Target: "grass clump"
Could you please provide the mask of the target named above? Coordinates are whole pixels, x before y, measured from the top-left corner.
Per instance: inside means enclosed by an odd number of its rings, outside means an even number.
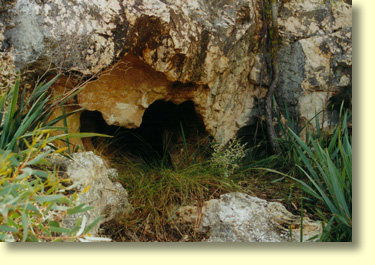
[[[120,179],[123,185],[129,193],[129,200],[133,206],[133,211],[126,216],[120,216],[113,224],[108,224],[107,228],[112,231],[111,237],[121,241],[152,241],[167,242],[180,241],[185,237],[184,241],[201,241],[205,235],[198,232],[193,225],[189,226],[176,222],[177,212],[180,207],[190,205],[198,206],[198,208],[203,206],[203,202],[214,198],[218,198],[221,194],[240,190],[241,188],[233,179],[222,177],[222,170],[210,164],[210,160],[191,162],[184,167],[178,167],[168,166],[162,163],[141,163],[135,164],[129,161],[124,158],[123,162],[114,166],[120,171]],[[123,229],[117,230],[119,226]]]
[[[197,224],[179,222],[179,208],[186,206],[197,207],[198,213],[207,200],[218,198],[223,194],[231,192],[245,192],[253,195],[252,190],[254,183],[243,167],[242,161],[247,151],[246,145],[239,140],[230,141],[227,145],[223,145],[212,143],[205,138],[201,141],[197,140],[187,139],[181,126],[182,145],[178,144],[181,157],[172,159],[172,163],[168,163],[175,147],[173,143],[169,142],[169,148],[165,148],[164,156],[154,160],[146,159],[136,162],[125,155],[121,158],[117,157],[111,164],[119,171],[119,179],[129,194],[129,200],[133,207],[132,211],[125,215],[119,216],[114,220],[104,225],[106,233],[116,241],[147,242],[151,241],[166,242],[173,242],[184,241],[197,242],[201,241],[208,235],[198,232]],[[194,147],[192,142],[197,143]],[[273,186],[280,186],[278,183]],[[264,187],[263,183],[259,185]]]

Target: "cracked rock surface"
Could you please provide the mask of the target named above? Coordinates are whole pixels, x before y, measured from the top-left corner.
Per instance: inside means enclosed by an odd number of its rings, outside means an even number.
[[[225,142],[234,137],[241,127],[254,124],[257,118],[262,115],[262,106],[271,74],[267,65],[268,55],[263,55],[262,38],[262,11],[260,0],[230,0],[218,1],[196,0],[84,0],[80,1],[58,0],[39,1],[29,0],[4,1],[0,11],[0,54],[2,58],[9,58],[13,65],[9,69],[24,71],[31,69],[39,75],[52,68],[86,77],[96,76],[103,86],[94,82],[88,85],[87,94],[81,97],[80,105],[92,110],[100,110],[108,124],[116,124],[130,128],[137,127],[146,108],[156,100],[170,100],[176,102],[192,100],[208,131],[217,141]],[[291,115],[303,122],[325,108],[330,97],[336,95],[344,87],[351,86],[352,50],[352,6],[344,1],[290,0],[279,6],[280,39],[279,58],[281,72],[280,81],[276,94],[279,106],[287,105]],[[108,83],[103,75],[117,67],[120,61],[141,71],[144,78],[142,87],[134,86],[140,79],[131,70],[122,73],[114,71]],[[325,126],[329,126],[329,115],[325,114]],[[96,102],[105,103],[105,108]]]
[[[207,232],[209,236],[206,242],[281,242],[300,241],[300,225],[301,221],[300,216],[296,216],[291,213],[281,204],[277,202],[270,202],[242,193],[237,193],[222,194],[219,199],[215,199],[205,202],[203,207],[199,209],[193,206],[181,207],[177,213],[179,222],[186,223],[192,223],[201,231]],[[318,221],[314,221],[304,216],[303,223],[303,241],[308,241],[309,239],[322,233],[322,224]]]
[[[99,232],[99,228],[102,223],[114,219],[116,214],[128,212],[131,207],[128,201],[128,193],[119,182],[112,182],[110,178],[115,174],[112,169],[108,169],[103,159],[92,152],[73,153],[72,160],[56,155],[49,158],[50,162],[55,165],[64,170],[69,179],[75,187],[75,192],[77,195],[76,206],[83,203],[94,208],[82,214],[78,214],[68,215],[63,222],[66,226],[71,228],[75,226],[79,218],[85,215],[87,219],[88,225],[101,216],[105,216],[93,228],[89,233],[96,234]]]

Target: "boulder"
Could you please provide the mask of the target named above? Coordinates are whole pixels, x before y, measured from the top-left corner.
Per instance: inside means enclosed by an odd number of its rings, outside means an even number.
[[[224,143],[235,136],[240,128],[253,125],[263,114],[263,102],[271,77],[268,54],[263,51],[263,13],[266,12],[261,0],[231,0],[219,1],[195,0],[132,0],[126,1],[116,0],[80,1],[56,0],[50,1],[13,0],[5,1],[0,12],[0,55],[11,59],[14,71],[25,72],[30,69],[40,75],[51,68],[65,72],[71,78],[90,80],[77,100],[78,104],[90,110],[99,110],[107,123],[132,128],[138,127],[144,112],[156,100],[172,101],[177,104],[189,100],[193,101],[197,112],[202,119],[207,130],[216,140]],[[351,86],[352,6],[344,1],[292,0],[280,2],[279,10],[280,37],[279,58],[281,74],[276,96],[279,106],[286,104],[292,116],[302,122],[309,120],[316,113],[326,110],[327,102],[343,88]],[[327,127],[332,116],[323,111],[320,117]],[[67,84],[65,89],[73,89]]]
[[[85,215],[89,224],[95,220],[100,216],[105,216],[94,227],[89,233],[96,235],[99,231],[99,228],[101,224],[115,218],[116,214],[124,213],[129,211],[131,207],[128,201],[128,196],[127,192],[120,183],[109,180],[115,173],[113,169],[108,169],[103,159],[91,152],[73,153],[71,160],[61,156],[54,156],[49,158],[50,162],[64,170],[69,180],[71,180],[74,187],[74,191],[77,196],[76,205],[83,203],[94,208],[82,214],[67,215],[63,222],[68,227],[74,227],[78,219]]]
[[[206,241],[209,242],[292,242],[290,241],[300,242],[300,230],[301,218],[292,214],[281,204],[277,202],[270,202],[242,193],[231,193],[221,195],[219,199],[215,199],[205,202],[203,207],[188,206],[180,208],[176,215],[178,215],[177,222],[193,224],[199,231],[208,233],[209,237]],[[307,217],[303,217],[303,242],[309,241],[309,239],[322,234],[322,224],[318,221],[312,221]],[[316,237],[313,241],[317,241]]]

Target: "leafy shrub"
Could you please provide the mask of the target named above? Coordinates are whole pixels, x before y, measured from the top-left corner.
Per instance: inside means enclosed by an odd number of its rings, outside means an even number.
[[[47,92],[49,88],[57,78],[57,76],[48,83],[39,85],[26,101],[24,91],[21,97],[22,101],[18,102],[20,89],[19,78],[11,89],[4,92],[0,98],[0,237],[0,241],[73,241],[77,240],[84,241],[102,241],[107,239],[90,237],[88,232],[100,219],[95,220],[92,224],[87,225],[85,216],[72,228],[65,228],[61,226],[65,215],[85,212],[91,209],[85,205],[75,205],[76,196],[67,196],[66,191],[73,188],[60,179],[56,170],[49,167],[49,163],[46,159],[48,155],[62,153],[64,149],[45,148],[57,139],[66,139],[70,137],[85,137],[89,134],[75,135],[64,134],[56,136],[51,136],[51,132],[65,129],[57,127],[51,127],[58,121],[65,118],[70,114],[65,115],[49,120],[53,111],[53,106],[61,106],[67,98],[50,103],[50,97]]]
[[[12,242],[13,241],[31,241],[35,242],[42,241],[50,241],[99,240],[96,238],[90,237],[88,232],[100,219],[87,226],[85,218],[79,220],[75,227],[71,228],[65,228],[60,225],[66,215],[89,211],[92,208],[84,205],[75,205],[76,196],[66,196],[65,192],[73,188],[70,186],[65,186],[55,170],[47,170],[44,165],[48,164],[45,157],[51,154],[55,154],[61,152],[61,150],[54,151],[43,151],[48,142],[48,131],[41,132],[37,131],[32,137],[32,141],[24,152],[17,153],[13,153],[9,150],[0,150],[0,241]]]

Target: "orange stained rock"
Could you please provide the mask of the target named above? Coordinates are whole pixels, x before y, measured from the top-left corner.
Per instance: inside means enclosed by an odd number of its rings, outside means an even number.
[[[115,125],[130,128],[136,128],[140,126],[145,109],[156,100],[166,99],[172,83],[165,78],[163,74],[156,71],[133,55],[127,55],[117,63],[104,71],[97,80],[88,83],[78,96],[78,103],[83,107],[91,111],[97,110],[101,112],[106,122],[110,125]]]

